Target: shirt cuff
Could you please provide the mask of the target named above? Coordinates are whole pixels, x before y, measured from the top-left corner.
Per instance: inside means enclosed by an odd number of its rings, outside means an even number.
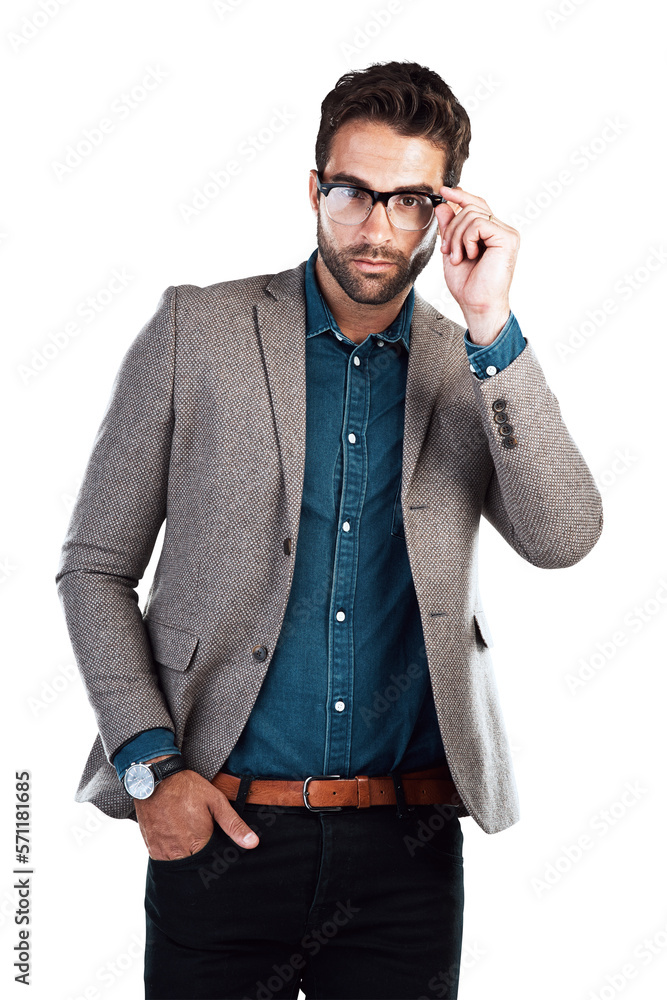
[[[466,328],[464,336],[464,343],[470,365],[470,369],[480,380],[491,377],[501,371],[514,361],[523,350],[527,343],[514,314],[511,310],[510,315],[504,327],[492,343],[486,346],[474,344],[469,337],[469,332]]]
[[[159,727],[141,733],[120,748],[114,756],[112,762],[116,770],[119,780],[122,781],[126,770],[132,763],[146,761],[158,756],[167,754],[180,756],[181,752],[175,745],[174,734],[170,729]]]

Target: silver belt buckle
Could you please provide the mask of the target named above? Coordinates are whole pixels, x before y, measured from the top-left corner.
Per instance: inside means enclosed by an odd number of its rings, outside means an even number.
[[[315,807],[309,804],[308,799],[308,785],[311,780],[326,780],[337,779],[341,777],[340,775],[316,775],[307,777],[303,784],[303,799],[305,807],[312,811],[339,811],[343,808],[340,806],[331,806]]]

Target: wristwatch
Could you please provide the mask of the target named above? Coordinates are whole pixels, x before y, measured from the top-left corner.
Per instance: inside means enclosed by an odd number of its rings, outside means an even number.
[[[123,779],[124,787],[133,798],[140,799],[146,799],[154,792],[156,785],[167,777],[180,771],[187,769],[186,765],[183,761],[182,755],[176,754],[151,764],[140,762],[131,763],[125,772]]]

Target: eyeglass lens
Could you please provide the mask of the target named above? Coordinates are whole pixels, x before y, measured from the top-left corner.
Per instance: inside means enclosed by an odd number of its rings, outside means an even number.
[[[372,199],[369,194],[354,187],[331,188],[326,198],[327,213],[333,221],[348,225],[357,225],[364,221],[371,211]],[[429,198],[423,195],[410,193],[399,193],[388,199],[387,210],[392,225],[405,230],[419,230],[425,228],[433,217],[433,205]]]

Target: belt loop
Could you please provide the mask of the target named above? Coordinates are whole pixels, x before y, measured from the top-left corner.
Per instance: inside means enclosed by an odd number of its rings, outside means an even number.
[[[399,819],[407,818],[410,812],[414,812],[414,806],[408,806],[406,802],[404,789],[399,771],[395,770],[390,772],[394,785],[397,804],[397,815]]]
[[[242,815],[244,808],[246,799],[250,785],[254,779],[255,776],[250,774],[242,774],[240,777],[240,782],[236,797],[232,804],[239,815]]]

